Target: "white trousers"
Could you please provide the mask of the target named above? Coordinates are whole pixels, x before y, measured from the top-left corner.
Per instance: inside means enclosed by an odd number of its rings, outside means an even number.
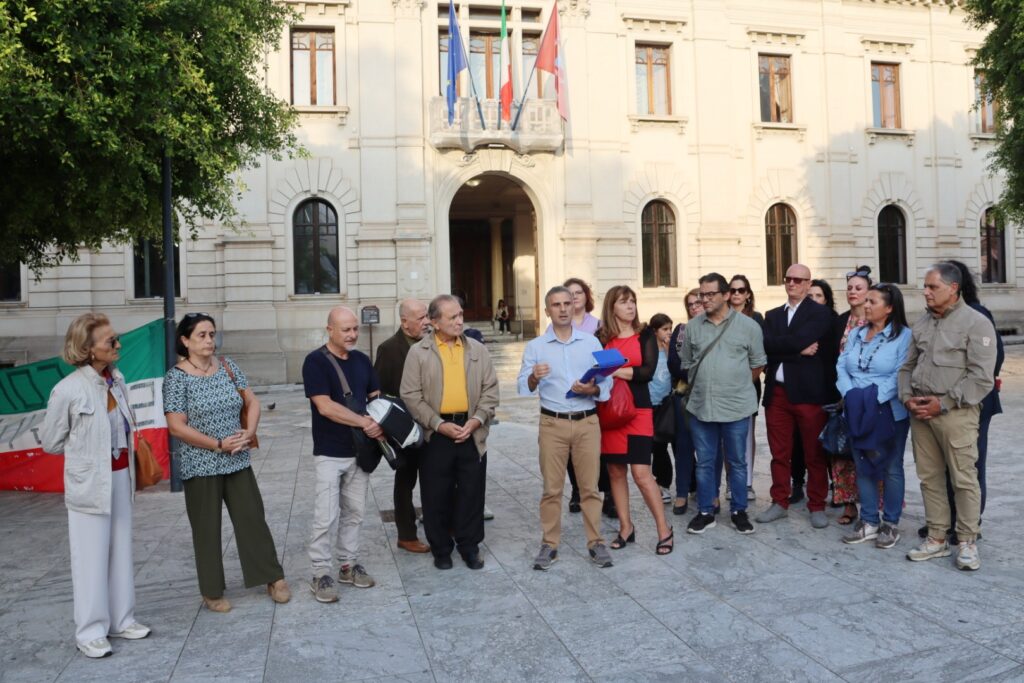
[[[111,514],[107,515],[85,513],[69,510],[68,519],[76,640],[83,644],[106,636],[111,632],[120,632],[135,622],[134,611],[135,606],[134,573],[132,554],[132,511],[129,469],[112,472],[112,491]]]
[[[309,554],[314,578],[332,573],[332,538],[336,538],[335,550],[340,566],[355,564],[358,559],[360,529],[364,514],[369,475],[357,466],[355,458],[342,458],[322,456],[314,456],[316,479],[313,528],[309,548]],[[332,531],[336,526],[336,536]]]
[[[756,442],[755,431],[756,414],[749,418],[748,432],[745,455],[747,470],[747,486],[751,487],[753,483],[755,446]]]

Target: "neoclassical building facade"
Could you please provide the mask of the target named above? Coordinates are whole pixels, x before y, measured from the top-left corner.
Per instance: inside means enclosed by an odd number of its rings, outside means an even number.
[[[540,294],[569,276],[584,277],[599,294],[624,281],[637,289],[642,318],[659,311],[681,319],[683,295],[705,271],[747,275],[762,311],[784,300],[780,277],[791,261],[803,262],[842,291],[846,272],[867,263],[881,279],[901,283],[913,310],[920,310],[922,273],[938,258],[959,258],[975,270],[1000,329],[1021,329],[1022,240],[992,209],[1003,181],[987,169],[993,144],[993,105],[984,98],[984,77],[970,63],[984,36],[965,24],[959,0],[559,0],[560,46],[569,98],[569,120],[560,120],[553,77],[532,67],[553,7],[553,0],[510,0],[508,18],[517,126],[499,120],[501,0],[468,0],[455,5],[468,70],[460,72],[451,124],[444,95],[449,51],[458,50],[444,0],[325,0],[291,4],[301,16],[265,60],[266,86],[297,109],[305,158],[266,162],[242,175],[241,230],[204,224],[198,239],[179,244],[178,311],[207,311],[217,318],[225,347],[261,382],[296,381],[304,354],[322,341],[326,312],[336,304],[380,307],[375,343],[395,329],[398,300],[454,291],[466,300],[467,320],[491,320],[497,300],[504,298],[527,335],[541,324]],[[3,273],[0,362],[20,363],[55,354],[68,321],[85,309],[104,310],[122,330],[161,316],[160,254],[147,244],[109,246],[32,278],[26,271]]]

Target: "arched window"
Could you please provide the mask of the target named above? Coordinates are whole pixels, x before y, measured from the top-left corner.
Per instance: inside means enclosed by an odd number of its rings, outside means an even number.
[[[295,211],[293,218],[293,251],[296,294],[339,293],[339,234],[337,214],[333,207],[326,202],[318,199],[311,199],[300,204]]]
[[[989,207],[982,215],[980,226],[980,256],[982,279],[982,283],[1006,283],[1006,255],[1005,228],[1002,217],[997,209]]]
[[[676,287],[676,261],[675,218],[671,207],[663,201],[655,200],[645,206],[642,213],[642,243],[643,283],[644,287]]]
[[[882,209],[878,217],[878,242],[879,280],[883,282],[906,284],[907,280],[906,249],[906,219],[902,211],[896,205],[889,205]]]
[[[767,280],[769,285],[781,285],[787,268],[797,261],[797,228],[796,215],[791,207],[783,203],[777,203],[768,208],[765,218]]]

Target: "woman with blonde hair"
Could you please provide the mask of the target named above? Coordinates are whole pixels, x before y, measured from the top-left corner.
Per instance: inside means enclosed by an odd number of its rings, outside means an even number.
[[[134,447],[132,433],[135,423],[123,374],[115,366],[120,357],[120,341],[105,315],[91,312],[76,317],[67,330],[62,358],[77,369],[62,379],[51,391],[42,429],[42,446],[47,453],[64,455],[64,479],[65,501],[68,511],[68,528],[77,648],[88,657],[97,658],[113,654],[108,638],[140,639],[148,636],[151,630],[135,621],[134,570],[132,556],[132,509],[135,487]]]
[[[630,517],[627,471],[632,472],[633,478],[656,522],[658,537],[656,552],[659,556],[672,553],[675,535],[667,523],[660,491],[651,471],[653,440],[653,410],[648,386],[655,373],[659,354],[655,331],[639,324],[635,292],[626,285],[611,287],[604,300],[599,338],[606,350],[616,349],[626,358],[627,364],[612,374],[616,382],[627,382],[637,413],[624,425],[608,428],[602,423],[601,458],[608,469],[612,493],[620,524],[619,534],[609,547],[620,550],[636,539],[635,528]]]

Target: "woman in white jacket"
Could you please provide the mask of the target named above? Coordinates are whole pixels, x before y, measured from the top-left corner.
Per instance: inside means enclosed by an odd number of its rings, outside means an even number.
[[[67,330],[62,358],[77,369],[60,381],[51,392],[42,431],[44,451],[65,456],[64,477],[65,501],[68,509],[69,535],[77,646],[86,656],[96,658],[112,655],[108,637],[139,639],[150,635],[150,629],[136,622],[132,548],[132,505],[134,498],[135,464],[131,430],[134,423],[123,375],[115,367],[121,345],[106,316],[91,311],[76,318]]]

